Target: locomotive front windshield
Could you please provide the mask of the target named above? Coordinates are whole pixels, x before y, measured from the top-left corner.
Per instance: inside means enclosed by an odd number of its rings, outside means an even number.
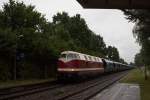
[[[66,54],[61,54],[60,58],[66,58]]]
[[[64,61],[71,61],[69,60],[79,59],[80,57],[76,54],[70,53],[68,54],[61,54],[60,59]]]
[[[65,61],[66,61],[66,54],[61,54],[59,59]]]
[[[80,56],[77,54],[76,54],[71,53],[67,55],[67,60],[71,60],[80,59]]]
[[[73,54],[68,54],[67,56],[67,60],[73,60],[75,57],[75,55]]]

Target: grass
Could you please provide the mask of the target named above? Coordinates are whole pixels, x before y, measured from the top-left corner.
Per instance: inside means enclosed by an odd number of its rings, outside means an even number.
[[[139,84],[140,85],[141,95],[141,100],[150,100],[150,76],[148,80],[145,80],[144,78],[144,74],[142,70],[138,69],[135,69],[133,70],[125,77],[119,82],[124,83],[128,83]]]
[[[0,89],[5,88],[12,87],[25,85],[32,84],[36,84],[46,82],[52,81],[55,79],[31,79],[29,80],[20,80],[12,81],[0,82]]]

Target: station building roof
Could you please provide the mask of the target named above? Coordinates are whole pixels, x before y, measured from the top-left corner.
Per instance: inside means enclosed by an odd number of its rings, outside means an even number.
[[[109,9],[149,9],[150,7],[150,0],[77,0],[83,7],[84,8],[93,8],[97,9],[99,8],[104,9],[102,8]]]

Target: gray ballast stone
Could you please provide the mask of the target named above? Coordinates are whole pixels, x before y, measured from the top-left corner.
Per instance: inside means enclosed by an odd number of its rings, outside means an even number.
[[[93,98],[90,100],[140,100],[140,89],[139,85],[135,84],[118,83],[114,85],[113,86],[108,88],[104,90],[100,93],[98,94]]]

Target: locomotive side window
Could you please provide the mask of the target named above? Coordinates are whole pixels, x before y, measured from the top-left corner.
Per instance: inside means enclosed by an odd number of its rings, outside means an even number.
[[[96,57],[95,56],[95,61],[97,61],[98,62]]]
[[[97,58],[99,63],[100,59],[100,58]]]
[[[73,55],[73,59],[76,59],[77,57],[77,55],[75,54],[71,54]]]
[[[99,58],[98,57],[98,61],[102,62],[103,61]]]
[[[98,63],[98,60],[96,56],[95,58]]]
[[[72,54],[74,55],[74,59],[80,59],[80,58],[79,54]]]
[[[91,57],[92,61],[96,61],[95,60],[94,58],[96,57]]]
[[[98,62],[100,62],[100,58],[97,58]]]
[[[98,63],[99,61],[98,57],[97,59],[96,57],[97,61]]]
[[[94,60],[95,62],[96,60],[95,56],[94,58],[93,56]]]
[[[80,58],[79,54],[76,54],[78,60],[79,58],[80,60]]]
[[[85,54],[84,56],[85,60],[88,60],[87,56]]]
[[[88,56],[89,60],[92,61],[92,60],[91,56]]]

